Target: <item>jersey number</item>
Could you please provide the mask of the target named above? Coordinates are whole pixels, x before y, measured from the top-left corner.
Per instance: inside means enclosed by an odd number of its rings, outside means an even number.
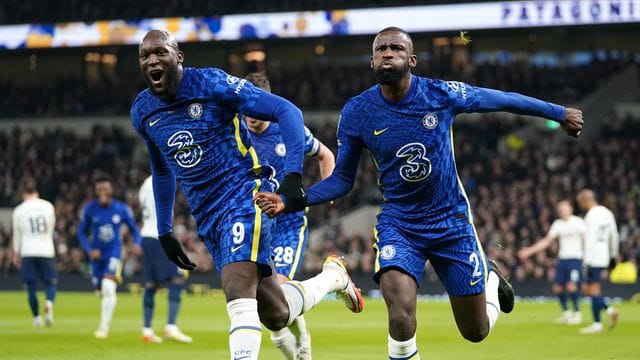
[[[201,147],[197,144],[194,144],[194,139],[192,135],[189,131],[183,130],[175,133],[167,140],[167,145],[171,147],[178,147],[174,156],[174,158],[180,167],[189,168],[196,166],[201,161],[203,152]]]
[[[273,249],[274,256],[273,260],[275,264],[281,263],[292,264],[294,259],[294,251],[292,247],[277,247]]]
[[[432,171],[431,161],[426,156],[426,149],[424,145],[420,143],[410,143],[405,145],[396,152],[396,156],[399,158],[405,158],[406,164],[402,165],[399,170],[401,178],[408,182],[418,182],[428,178]]]
[[[39,215],[34,217],[29,217],[29,220],[32,234],[44,234],[47,230],[46,220],[44,216],[43,215]]]
[[[471,253],[469,257],[469,261],[474,265],[474,270],[472,274],[472,277],[477,277],[482,275],[482,273],[479,269],[480,265],[480,260],[477,254],[475,253]]]
[[[241,222],[235,222],[232,227],[233,242],[234,244],[238,244],[242,243],[245,237],[245,228],[243,223]]]

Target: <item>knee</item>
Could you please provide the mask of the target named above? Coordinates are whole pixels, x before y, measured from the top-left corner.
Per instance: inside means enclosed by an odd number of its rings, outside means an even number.
[[[272,331],[277,331],[286,328],[289,316],[289,311],[288,307],[284,306],[278,306],[267,309],[260,309],[259,314],[260,320],[266,328]]]
[[[389,313],[389,324],[390,330],[393,334],[393,338],[400,341],[406,339],[410,339],[415,334],[416,330],[416,322],[415,313],[402,309],[400,310],[391,310]]]
[[[464,328],[460,328],[461,335],[467,340],[471,342],[475,343],[479,342],[483,340],[488,336],[489,332],[489,328],[488,324],[483,326],[479,325],[474,327]]]

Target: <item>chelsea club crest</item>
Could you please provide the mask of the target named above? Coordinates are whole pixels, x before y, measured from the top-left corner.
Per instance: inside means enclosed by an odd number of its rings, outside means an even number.
[[[430,130],[431,130],[437,127],[438,123],[438,118],[436,114],[432,113],[427,113],[423,118],[422,122],[424,127]]]
[[[203,113],[203,106],[199,103],[193,103],[189,105],[188,109],[188,113],[191,118],[196,119],[201,117]]]

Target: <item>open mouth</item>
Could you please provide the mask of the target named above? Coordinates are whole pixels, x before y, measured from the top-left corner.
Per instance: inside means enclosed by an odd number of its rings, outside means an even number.
[[[164,73],[162,70],[152,70],[149,74],[152,81],[155,84],[159,83],[162,80]]]

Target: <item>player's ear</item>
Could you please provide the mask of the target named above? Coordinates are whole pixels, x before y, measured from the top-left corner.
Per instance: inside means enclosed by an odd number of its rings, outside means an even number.
[[[182,64],[184,60],[184,53],[182,51],[178,51],[177,54],[177,60],[178,64]]]
[[[373,56],[371,56],[370,59],[370,68],[373,69],[374,67]]]
[[[414,54],[413,54],[409,56],[409,60],[408,63],[410,68],[415,68],[417,65],[417,56]]]

